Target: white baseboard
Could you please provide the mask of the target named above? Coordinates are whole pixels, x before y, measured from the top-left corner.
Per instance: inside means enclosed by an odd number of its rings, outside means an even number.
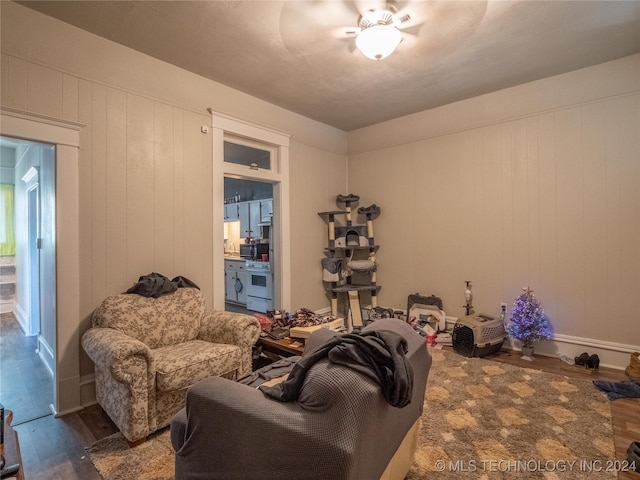
[[[40,334],[38,337],[38,347],[37,352],[39,357],[42,361],[48,370],[52,377],[54,377],[54,370],[55,358],[53,350],[51,347]]]
[[[640,351],[640,346],[636,346],[593,339],[557,334],[551,340],[541,342],[534,344],[534,353],[544,356],[553,357],[559,357],[559,355],[565,355],[570,358],[574,358],[584,352],[590,354],[597,354],[600,359],[600,366],[619,370],[623,370],[630,364],[630,354],[636,351]],[[504,348],[520,351],[520,343],[509,338],[505,341]]]
[[[54,417],[57,418],[79,411],[83,410],[85,407],[84,405],[64,410],[64,411],[57,412],[52,404],[50,407]]]
[[[26,335],[29,331],[29,320],[27,312],[25,311],[19,303],[15,303],[14,315],[20,326],[22,330]]]
[[[640,351],[640,346],[631,345],[600,340],[560,334],[554,334],[553,339],[548,341],[540,342],[535,344],[535,353],[543,356],[556,357],[560,355],[565,355],[570,358],[578,356],[585,351],[590,354],[597,354],[600,359],[600,366],[619,370],[623,370],[629,365],[631,353]],[[507,337],[503,348],[520,351],[520,343]],[[457,317],[446,316],[447,328],[452,328],[458,319]],[[330,307],[315,311],[320,314],[330,313]]]

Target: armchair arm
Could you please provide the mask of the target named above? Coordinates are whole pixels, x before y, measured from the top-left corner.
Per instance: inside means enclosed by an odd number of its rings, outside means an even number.
[[[127,372],[127,360],[137,356],[143,357],[147,365],[147,376],[155,376],[155,363],[151,350],[143,343],[115,329],[108,328],[92,327],[83,335],[81,343],[85,351],[94,363],[108,370],[116,382],[127,384],[132,382],[132,375]]]
[[[155,379],[156,369],[152,351],[143,343],[115,329],[98,327],[92,327],[82,337],[82,346],[95,365],[96,383],[96,399],[129,442],[135,442],[143,438],[156,429]]]
[[[259,337],[261,329],[259,321],[253,316],[242,314],[223,311],[215,311],[207,310],[202,320],[198,336],[198,339],[216,343],[221,343],[237,345],[242,348],[251,348],[257,341]]]

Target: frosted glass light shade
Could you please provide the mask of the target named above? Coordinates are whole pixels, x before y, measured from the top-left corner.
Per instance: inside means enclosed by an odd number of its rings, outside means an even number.
[[[391,54],[399,44],[401,40],[401,34],[399,30],[392,25],[375,25],[361,31],[356,38],[356,47],[367,57],[374,60],[380,60],[385,58]]]

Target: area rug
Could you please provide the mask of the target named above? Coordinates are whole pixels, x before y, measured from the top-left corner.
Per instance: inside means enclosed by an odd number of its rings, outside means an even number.
[[[407,480],[430,478],[500,479],[505,478],[534,479],[577,479],[616,478],[616,469],[610,404],[606,396],[596,390],[590,380],[569,378],[482,359],[461,357],[454,352],[432,349],[433,366],[430,372],[417,451]]]
[[[506,478],[554,480],[558,479],[615,478],[614,448],[609,401],[588,380],[574,379],[477,358],[466,358],[449,351],[430,349],[433,360],[428,383],[416,456],[406,480],[429,479],[499,479]],[[111,480],[172,480],[174,471],[174,460],[167,428],[137,447],[130,448],[122,435],[118,433],[97,442],[89,448],[90,457],[103,478]]]

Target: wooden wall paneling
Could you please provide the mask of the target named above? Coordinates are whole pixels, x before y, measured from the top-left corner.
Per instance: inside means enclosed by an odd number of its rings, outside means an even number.
[[[436,178],[434,173],[437,153],[434,139],[412,144],[410,151],[410,162],[405,176],[407,195],[401,205],[391,200],[385,211],[383,211],[377,226],[376,239],[381,246],[379,256],[381,263],[387,258],[393,261],[400,251],[406,250],[412,263],[422,265],[422,269],[410,268],[411,293],[423,292],[437,284],[437,276],[432,259],[437,254],[433,249],[432,236],[436,234],[436,227],[431,220],[438,215],[433,206],[433,184]],[[391,182],[402,163],[397,157],[402,148],[385,150],[388,152],[395,152],[391,166],[384,167],[380,165],[376,172],[384,172],[383,177]],[[395,285],[384,285],[379,298],[384,299],[389,294],[395,294],[406,300],[406,295],[410,292],[398,292]],[[382,215],[391,217],[390,213],[395,211],[404,213],[393,220],[396,228],[395,232],[388,232],[388,225],[392,218],[383,218]],[[391,267],[390,278],[397,278],[403,274],[396,264]],[[406,240],[393,234],[408,228],[409,235]],[[387,191],[387,198],[394,194]],[[387,236],[394,237],[387,242]],[[382,266],[380,277],[382,285]],[[366,175],[361,181],[366,182]],[[403,188],[402,184],[397,187]]]
[[[293,232],[293,243],[284,247],[291,249],[291,258],[314,258],[318,274],[302,274],[294,271],[291,286],[291,298],[297,302],[291,308],[305,307],[315,309],[323,308],[328,305],[330,296],[325,296],[321,275],[320,264],[324,249],[327,245],[327,225],[316,212],[334,210],[338,208],[335,202],[336,195],[346,193],[346,178],[344,170],[344,156],[330,153],[315,147],[292,141],[290,147],[290,157],[297,160],[290,163],[290,197],[297,200],[290,204],[291,231]],[[353,186],[353,193],[365,195],[374,202],[378,201],[377,197],[378,189],[369,187],[364,193],[359,183]],[[362,173],[359,171],[353,175],[358,178]]]
[[[153,101],[133,94],[127,94],[127,206],[126,210],[127,234],[127,278],[130,283],[136,282],[139,276],[148,274],[154,271],[154,219],[153,214],[154,182],[154,143]]]
[[[92,147],[93,83],[81,79],[79,83],[78,106],[78,120],[85,125],[80,131],[79,166],[78,170],[79,180],[79,257],[80,280],[80,309],[81,315],[88,327],[91,323],[89,317],[94,308],[92,289],[92,242],[91,238],[92,214]]]
[[[581,111],[578,107],[556,112],[556,129],[555,144],[557,160],[556,166],[557,178],[557,221],[558,249],[557,254],[559,308],[558,321],[564,324],[570,324],[575,333],[584,331],[584,287],[585,283],[584,246],[584,171],[582,158]],[[544,302],[544,298],[540,296],[539,301]]]
[[[92,303],[97,306],[107,295],[107,263],[110,261],[107,256],[108,233],[107,226],[107,129],[107,89],[104,85],[93,84],[92,133],[92,172],[91,181],[92,203],[91,226],[91,248],[92,252],[91,263]]]
[[[205,249],[211,250],[212,240],[212,217],[210,213],[212,208],[211,187],[211,164],[206,165],[206,158],[205,145],[202,137],[211,138],[201,133],[202,117],[198,114],[184,111],[184,140],[185,184],[184,194],[185,270],[183,274],[199,285],[210,305],[213,303],[212,292],[208,286],[212,280],[207,281],[207,276],[211,275],[211,263],[207,263]]]
[[[185,270],[185,242],[184,225],[185,203],[185,173],[184,164],[185,160],[184,129],[184,111],[178,108],[173,108],[173,173],[173,190],[172,194],[173,202],[173,240],[174,250],[173,254],[174,270],[178,275],[182,274]]]
[[[428,152],[419,144],[384,149],[376,153],[374,162],[360,162],[357,172],[358,188],[352,189],[353,174],[349,171],[348,180],[349,186],[344,188],[365,198],[359,205],[368,206],[374,203],[381,208],[380,216],[374,220],[374,241],[381,247],[375,256],[379,266],[377,281],[382,287],[378,299],[379,305],[401,308],[406,308],[406,297],[408,293],[423,288],[428,279],[424,269],[418,274],[413,265],[416,257],[427,257],[428,249],[422,231],[423,216],[429,207],[424,195],[425,185],[413,175],[430,162]]]
[[[623,231],[620,238],[621,256],[623,260],[623,267],[620,280],[621,284],[621,315],[619,319],[620,327],[619,337],[621,343],[640,345],[640,330],[638,326],[638,292],[640,292],[640,159],[640,138],[638,134],[640,122],[640,94],[629,97],[621,98],[616,101],[619,114],[620,139],[619,148],[620,170],[625,173],[620,178],[621,224]]]
[[[27,69],[27,81],[28,99],[27,110],[51,116],[57,118],[62,118],[63,83],[62,78],[62,73],[33,63],[29,63]]]
[[[488,297],[487,293],[493,290],[492,285],[503,283],[504,274],[504,259],[502,255],[504,246],[503,203],[504,188],[502,174],[501,125],[496,125],[483,128],[482,132],[483,136],[481,148],[482,163],[476,192],[477,198],[478,232],[470,238],[478,260],[477,276],[472,280],[474,295],[474,304],[477,309],[481,308]]]
[[[79,94],[79,82],[78,78],[67,74],[62,74],[62,118],[69,121],[78,122]]]
[[[467,181],[472,182],[472,176],[465,177],[466,167],[473,165],[473,159],[469,145],[473,138],[470,132],[462,132],[443,137],[438,155],[440,165],[436,173],[442,177],[433,176],[439,187],[432,193],[429,188],[425,193],[425,201],[430,202],[433,194],[438,197],[441,209],[432,211],[431,234],[438,237],[438,250],[435,254],[440,258],[439,277],[435,280],[438,286],[437,293],[442,297],[448,292],[460,290],[466,277],[471,274],[467,269],[472,263],[468,246],[468,235],[467,213],[471,205],[473,192],[471,182],[467,188],[460,186]],[[462,306],[457,304],[449,304],[446,308],[453,309]]]
[[[524,227],[522,220],[516,212],[524,208],[526,216],[526,208],[521,196],[522,181],[516,172],[522,167],[518,164],[521,160],[516,157],[515,144],[516,121],[499,124],[499,162],[496,166],[495,176],[499,181],[496,192],[499,196],[500,207],[492,212],[496,222],[495,226],[497,235],[495,240],[501,249],[501,265],[496,265],[493,269],[501,268],[499,285],[506,285],[516,288],[520,286],[524,280],[516,275],[516,264],[521,262],[522,253],[527,247],[518,243],[522,236],[521,232]],[[490,289],[485,290],[484,294],[492,298],[498,298],[502,293],[502,289],[489,284]],[[491,306],[494,312],[497,306]],[[498,279],[494,276],[489,279]]]
[[[8,72],[7,75],[7,106],[19,109],[26,110],[28,103],[28,66],[27,62],[12,56],[8,56],[7,67]]]
[[[174,217],[173,210],[174,206],[173,199],[173,110],[171,106],[158,102],[154,102],[154,195],[152,204],[154,220],[154,268],[159,272],[172,278],[175,276],[173,257],[174,245],[173,246],[174,228],[173,221]]]
[[[619,325],[623,315],[622,311],[623,291],[622,271],[626,261],[621,252],[622,235],[626,232],[625,220],[622,216],[621,189],[621,176],[627,172],[621,172],[621,137],[623,125],[620,124],[619,108],[621,99],[605,100],[605,150],[606,172],[603,181],[606,194],[606,211],[604,219],[607,232],[607,247],[603,253],[607,259],[607,269],[606,274],[603,278],[606,297],[607,310],[606,314],[605,325]],[[619,328],[612,328],[607,336],[616,342],[628,337],[628,333]]]
[[[197,134],[202,154],[201,160],[202,170],[202,174],[203,212],[202,210],[204,231],[203,238],[203,255],[202,259],[203,277],[203,288],[208,305],[213,305],[213,237],[214,233],[213,228],[213,215],[212,211],[213,199],[213,190],[212,186],[213,168],[212,136],[211,129],[206,135],[200,131],[202,125],[210,125],[211,119],[209,115],[200,115],[198,118],[198,124],[195,130]],[[223,230],[218,230],[217,235],[223,236]]]
[[[106,291],[108,295],[124,291],[138,278],[128,278],[127,273],[127,171],[127,95],[123,91],[112,88],[107,88],[107,116],[106,135],[107,139],[106,162],[106,190],[107,194],[106,217],[106,230],[107,234],[106,255],[107,260],[106,273]]]
[[[448,256],[451,264],[445,277],[444,293],[449,293],[451,300],[455,298],[458,302],[448,304],[445,308],[446,313],[456,316],[464,315],[464,298],[463,294],[466,280],[475,281],[477,260],[476,251],[473,245],[480,223],[476,215],[475,199],[476,195],[474,187],[477,179],[477,172],[482,160],[478,158],[480,135],[479,131],[475,130],[457,134],[451,138],[460,145],[459,156],[455,161],[455,178],[452,178],[450,185],[445,185],[444,195],[450,208],[449,228],[445,235],[445,241],[454,248]]]
[[[451,254],[445,234],[447,230],[447,219],[450,213],[446,192],[452,180],[451,176],[452,166],[449,162],[456,154],[456,147],[454,143],[458,141],[458,135],[449,135],[436,138],[431,143],[431,156],[421,165],[419,177],[423,180],[423,188],[419,190],[422,206],[417,213],[421,219],[420,224],[422,228],[420,237],[428,249],[427,254],[429,258],[428,267],[429,271],[428,280],[429,290],[441,296],[442,284],[442,279],[449,274],[449,267],[451,260]],[[428,220],[438,218],[436,223]]]
[[[556,157],[554,144],[555,134],[555,118],[554,113],[537,116],[538,159],[539,169],[538,186],[540,221],[539,237],[540,249],[540,286],[537,293],[546,313],[552,321],[557,317],[558,310],[557,305],[559,296],[557,290],[557,211],[556,206],[557,202]],[[514,292],[513,298],[521,292],[519,290]],[[562,329],[556,331],[562,334]],[[558,327],[554,323],[554,328]]]
[[[532,289],[538,288],[532,282],[530,274],[530,265],[529,261],[531,237],[530,224],[529,181],[526,120],[517,120],[510,123],[508,131],[510,139],[504,147],[509,149],[508,159],[503,159],[503,178],[505,182],[505,190],[503,198],[504,214],[503,231],[505,240],[504,249],[505,258],[504,277],[504,284],[513,286],[515,288],[531,285]],[[502,292],[498,291],[498,295]]]
[[[599,102],[581,107],[582,113],[582,152],[584,168],[584,220],[585,224],[584,233],[584,277],[585,281],[584,302],[584,313],[585,317],[584,336],[588,338],[597,338],[601,335],[604,319],[602,310],[597,307],[600,300],[602,305],[607,305],[606,292],[603,281],[606,277],[608,259],[607,255],[602,253],[607,251],[607,230],[606,207],[607,193],[606,189],[605,120],[604,102]]]
[[[540,274],[540,254],[541,250],[540,237],[540,211],[539,170],[538,147],[538,122],[536,117],[531,117],[526,120],[525,130],[526,140],[526,182],[528,214],[527,224],[528,236],[528,251],[527,255],[528,265],[528,273],[529,283],[537,288],[541,288],[542,284]],[[508,302],[511,300],[511,295],[507,296],[503,295],[503,301]]]

